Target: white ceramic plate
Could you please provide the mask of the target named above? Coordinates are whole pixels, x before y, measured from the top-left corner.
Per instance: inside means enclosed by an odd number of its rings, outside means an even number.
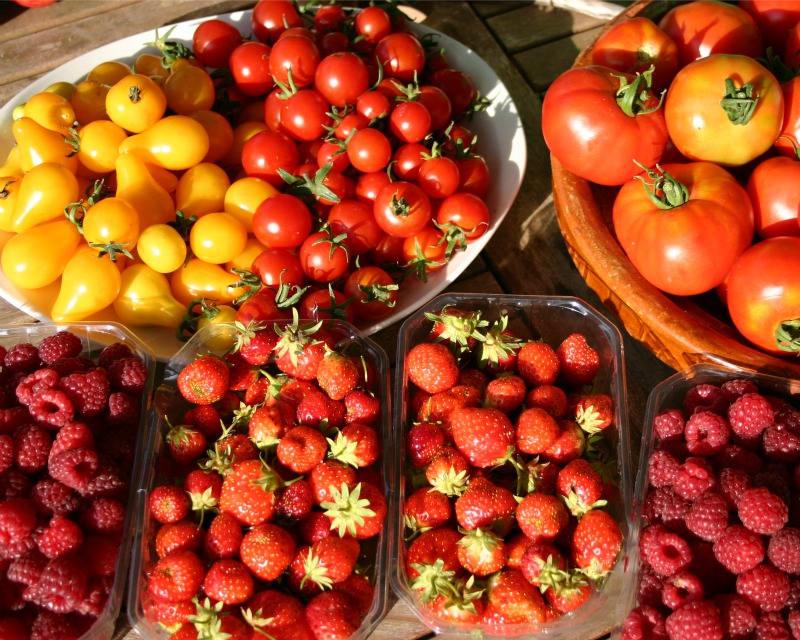
[[[485,111],[475,115],[468,125],[478,136],[477,150],[485,157],[492,174],[491,187],[486,199],[490,210],[491,221],[489,230],[465,250],[455,255],[446,267],[429,275],[427,281],[410,280],[401,287],[398,303],[390,315],[373,324],[363,324],[358,327],[367,334],[372,334],[402,319],[438,294],[457,278],[484,247],[503,220],[517,195],[523,178],[527,158],[525,136],[517,109],[506,88],[489,65],[473,51],[449,37],[418,23],[415,28],[419,34],[432,33],[439,35],[439,41],[453,67],[466,71],[482,95],[491,100],[491,106]],[[15,106],[56,81],[80,81],[98,63],[108,60],[120,60],[131,63],[140,52],[149,49],[143,44],[153,40],[153,31],[126,38],[98,48],[68,62],[39,78],[0,109],[0,157],[5,157],[13,144],[11,132],[12,112]],[[49,314],[58,292],[58,282],[37,291],[17,289],[0,270],[0,297],[39,320],[49,320]],[[183,345],[169,328],[131,327],[154,351],[159,359],[167,360]],[[191,44],[192,34],[199,23],[210,18],[206,17],[177,24],[169,39]],[[216,16],[237,26],[245,36],[252,34],[249,10]],[[94,316],[90,320],[119,321],[111,308]]]

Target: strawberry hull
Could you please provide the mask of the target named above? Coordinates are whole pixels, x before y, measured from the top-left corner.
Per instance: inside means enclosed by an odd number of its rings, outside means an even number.
[[[144,453],[148,448],[153,433],[147,428],[152,392],[156,371],[156,358],[150,348],[135,335],[117,322],[88,322],[58,323],[47,322],[0,327],[0,349],[8,349],[14,345],[28,343],[38,347],[44,339],[61,332],[68,332],[79,338],[81,343],[80,357],[97,364],[99,356],[105,347],[117,343],[125,345],[145,366],[146,377],[139,407],[141,417],[136,427],[134,451],[129,477],[124,478],[129,484],[128,496],[122,535],[116,556],[109,555],[105,562],[114,563],[113,581],[104,605],[89,628],[80,636],[79,640],[109,640],[114,634],[122,604],[127,581],[130,555],[134,539],[135,501],[141,484],[140,480],[145,461]],[[17,611],[14,615],[23,619],[25,612]],[[107,547],[108,554],[114,553]]]
[[[396,438],[397,497],[393,525],[391,587],[429,629],[448,636],[471,636],[478,632],[487,637],[543,637],[584,639],[603,636],[618,625],[617,600],[628,593],[626,569],[631,548],[633,486],[622,339],[617,327],[586,303],[574,297],[447,294],[437,297],[405,321],[400,331],[395,372],[393,410]],[[537,397],[555,398],[553,386],[565,387],[569,396],[593,397],[608,396],[611,401],[611,424],[599,426],[616,469],[603,494],[603,500],[591,505],[608,513],[622,537],[609,571],[589,589],[574,585],[574,611],[558,598],[539,597],[541,589],[529,573],[522,582],[518,578],[530,569],[518,564],[526,549],[517,545],[524,534],[516,515],[497,518],[489,528],[505,543],[507,558],[503,572],[480,576],[469,587],[469,572],[457,564],[450,553],[440,553],[444,571],[453,571],[460,590],[457,597],[463,599],[468,590],[477,589],[494,596],[468,594],[466,612],[440,608],[448,596],[444,594],[425,604],[411,582],[417,577],[416,587],[437,579],[426,574],[424,564],[435,561],[418,540],[427,533],[422,532],[410,542],[406,501],[419,488],[438,459],[423,472],[422,445],[415,443],[413,466],[407,433],[431,404],[410,378],[405,356],[415,345],[432,339],[435,320],[446,310],[480,312],[480,321],[485,321],[483,339],[476,341],[451,331],[464,373],[458,384],[481,384],[480,376],[474,373],[475,354],[500,333],[491,330],[502,317],[508,319],[501,332],[517,337],[523,345],[540,341],[553,347],[537,364],[514,365],[514,356],[499,352],[481,368],[490,381],[516,375],[525,378],[529,396],[509,403],[509,395],[494,397],[490,386],[480,402],[501,406],[516,406],[507,413],[516,429],[517,455],[525,464],[490,464],[478,459],[480,437],[508,437],[507,424],[485,413],[485,426],[466,425],[465,416],[475,416],[480,409],[455,409],[443,423],[437,414],[430,420],[445,426],[445,450],[464,448],[464,457],[472,459],[469,472],[492,480],[495,486],[487,492],[496,496],[509,490],[518,496],[555,493],[555,477],[547,479],[549,470],[521,448],[520,414],[530,410]],[[582,334],[597,353],[585,366],[597,368],[588,385],[570,387],[550,365],[557,347],[573,334]],[[576,419],[558,420],[560,437],[549,435],[540,448],[563,468],[571,455],[585,455],[592,427],[583,415],[583,430]],[[543,545],[554,544],[567,555],[577,516],[568,515],[559,499],[553,523],[558,529],[554,543],[545,542],[550,534],[542,530],[539,539]],[[483,482],[473,482],[473,487],[451,499],[455,506],[445,529],[468,529],[459,514],[461,503],[474,498]],[[510,467],[524,467],[529,486],[522,491],[513,474],[501,474]],[[459,478],[445,475],[437,480],[440,491],[458,491]],[[527,438],[525,448],[538,452],[538,439]],[[535,410],[525,416],[532,423],[541,419]],[[407,564],[410,550],[413,555],[413,573]],[[458,430],[468,427],[467,438]],[[422,581],[414,573],[423,571]],[[534,387],[543,393],[532,394]],[[527,522],[524,531],[532,531]]]
[[[182,477],[198,467],[197,463],[181,467],[175,465],[163,435],[169,428],[168,423],[177,424],[192,405],[180,393],[177,383],[179,373],[202,355],[223,356],[233,348],[236,341],[236,329],[231,325],[210,325],[195,334],[166,365],[163,382],[154,392],[153,430],[162,436],[154,438],[147,456],[137,508],[137,538],[134,546],[129,586],[128,619],[140,637],[150,640],[170,639],[170,631],[154,617],[148,585],[151,570],[158,559],[155,535],[164,527],[154,519],[148,500],[150,490],[176,474]],[[373,424],[378,433],[381,454],[376,463],[358,470],[358,480],[364,483],[362,498],[374,484],[390,503],[390,484],[395,474],[392,457],[384,453],[391,451],[392,441],[388,361],[384,351],[350,324],[336,320],[325,320],[321,328],[331,337],[335,349],[343,347],[363,358],[374,382],[371,392],[379,403],[379,415]],[[365,638],[371,633],[388,611],[388,582],[386,578],[390,530],[387,516],[382,532],[360,541],[359,567],[368,567],[365,574],[374,589],[371,602],[360,601],[360,624],[349,637],[354,640]],[[282,566],[273,571],[265,565],[260,577],[254,575],[256,597],[241,606],[250,606],[259,598],[283,592],[296,605],[307,598],[289,592],[288,586],[296,577]],[[276,512],[267,518],[268,524],[246,525],[243,518],[229,517],[237,511],[222,498],[218,508],[232,520],[239,519],[239,528],[252,547],[260,537],[256,533],[269,528],[282,529],[283,525],[274,526],[290,507],[269,507]],[[274,446],[260,451],[261,460],[266,460],[287,479],[303,477],[273,459],[276,451]],[[290,546],[300,548],[299,535],[296,523],[291,533],[284,536]],[[247,541],[232,556],[246,562]],[[208,520],[220,518],[212,513],[204,515],[203,530],[209,530]],[[207,584],[196,593],[201,601],[207,596]],[[246,519],[253,515],[253,522],[264,520],[250,508]],[[315,506],[313,514],[321,517],[325,508]],[[286,487],[299,487],[300,483],[288,483]],[[218,444],[209,439],[209,450]],[[282,328],[289,321],[276,323]],[[267,598],[271,603],[278,602],[271,596]],[[239,432],[235,437],[248,437]],[[238,606],[227,607],[239,611]]]

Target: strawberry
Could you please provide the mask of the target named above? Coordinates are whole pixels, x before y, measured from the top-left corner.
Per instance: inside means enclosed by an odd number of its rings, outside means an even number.
[[[222,426],[219,412],[213,405],[197,405],[187,410],[182,417],[182,423],[193,427],[205,435],[208,441],[213,441],[219,438],[222,433]]]
[[[228,389],[236,391],[244,391],[252,386],[259,379],[260,371],[258,367],[248,362],[237,352],[230,352],[224,355],[224,359],[229,368],[229,376]]]
[[[253,577],[245,564],[238,560],[231,558],[225,558],[214,561],[208,569],[203,580],[203,590],[213,600],[229,605],[237,605],[242,604],[249,600],[253,594],[255,587]]]
[[[508,625],[539,623],[544,622],[546,606],[538,590],[529,582],[525,578],[520,570],[505,568],[490,578],[487,587],[487,603],[482,618],[483,623],[501,633],[504,627]]]
[[[534,542],[530,542],[521,556],[519,568],[528,581],[542,590],[554,586],[566,578],[566,560],[559,547],[551,542],[541,540]]]
[[[557,440],[561,430],[557,421],[547,410],[539,407],[529,407],[519,413],[515,422],[517,445],[518,450],[526,454],[537,455],[543,453],[549,449]]]
[[[406,498],[404,505],[404,523],[406,528],[410,530],[412,535],[434,528],[441,527],[448,523],[453,513],[450,501],[446,495],[438,491],[432,490],[428,487],[422,487]]]
[[[555,350],[560,364],[559,382],[569,387],[580,387],[588,384],[594,380],[600,368],[600,358],[598,352],[588,343],[585,335],[578,333],[573,333],[563,340]]]
[[[456,351],[467,352],[475,348],[478,340],[477,336],[479,329],[485,328],[489,324],[481,318],[481,311],[470,311],[457,308],[451,305],[443,306],[438,314],[427,312],[424,317],[433,322],[428,338],[428,342],[443,342],[452,346]]]
[[[469,478],[468,474],[471,468],[468,460],[460,451],[451,445],[444,445],[433,458],[425,470],[426,479],[433,489],[449,496],[460,495],[465,489]]]
[[[495,378],[488,382],[484,394],[484,405],[490,407],[494,407],[508,414],[516,410],[524,401],[527,389],[526,384],[520,376],[509,373]]]
[[[556,440],[541,454],[541,458],[546,461],[552,462],[562,466],[575,459],[579,458],[583,455],[586,448],[586,437],[583,431],[576,422],[569,420],[561,420],[559,423],[560,432]]]
[[[294,424],[295,408],[284,402],[277,402],[273,404],[257,406],[250,416],[248,423],[248,435],[256,446],[262,449],[275,445]]]
[[[308,581],[312,582],[322,589],[330,589],[334,583],[343,581],[353,573],[361,549],[359,543],[351,538],[341,538],[337,536],[329,536],[313,543],[304,559],[301,583]]]
[[[515,430],[508,417],[501,411],[497,409],[480,407],[459,408],[450,415],[453,437],[456,447],[465,455],[472,465],[483,468],[493,466],[500,460],[504,459],[515,443]]]
[[[179,550],[159,559],[148,573],[147,592],[156,599],[171,601],[187,600],[195,596],[202,585],[205,572],[203,564],[199,557],[195,552],[188,550]]]
[[[476,337],[481,341],[476,350],[476,361],[480,369],[490,375],[496,375],[507,371],[511,371],[517,366],[519,349],[522,341],[511,331],[507,329],[508,321],[508,315],[504,314],[493,322],[485,334],[478,333]]]
[[[230,472],[224,479],[219,502],[219,507],[221,511],[227,512],[234,516],[244,525],[254,526],[266,522],[273,517],[275,506],[275,491],[282,485],[282,479],[272,468],[260,460],[254,459],[234,463]]]
[[[445,444],[445,435],[439,425],[425,421],[412,424],[406,435],[406,449],[409,461],[413,468],[418,469],[426,467],[439,452]]]
[[[260,580],[269,581],[277,580],[289,566],[295,553],[296,544],[294,538],[282,526],[266,523],[254,527],[247,532],[242,539],[239,554],[240,558],[251,572]]]
[[[323,433],[317,429],[304,425],[298,425],[288,430],[277,446],[276,455],[281,464],[297,474],[306,474],[324,460],[328,451],[328,441]]]
[[[462,536],[457,530],[447,527],[432,529],[423,533],[412,542],[407,551],[405,560],[407,574],[410,580],[416,579],[429,567],[433,567],[438,560],[442,562],[441,570],[451,572],[457,577],[462,575],[466,572],[458,560],[458,543]]]
[[[521,347],[518,354],[517,367],[518,373],[530,387],[555,384],[560,372],[560,362],[554,348],[543,341],[537,340],[529,340]]]
[[[180,465],[186,465],[190,464],[199,458],[206,452],[207,440],[203,433],[184,424],[172,425],[165,415],[165,421],[168,428],[164,437],[170,455],[175,462]]]
[[[600,575],[612,569],[622,547],[623,535],[616,520],[608,512],[594,508],[581,517],[572,536],[571,551],[572,558],[576,566],[589,572],[591,576]]]
[[[331,519],[331,529],[337,530],[339,536],[347,536],[362,540],[376,536],[382,531],[387,511],[387,502],[383,492],[375,485],[367,481],[358,483],[351,491],[343,482],[341,490],[331,487],[331,501],[321,503],[321,507],[325,510],[325,515]]]
[[[340,591],[325,591],[315,596],[307,603],[305,613],[306,620],[316,638],[325,638],[329,640],[346,640],[354,634],[360,625],[360,620],[358,616],[356,607],[347,594]]]
[[[276,519],[285,524],[291,524],[303,521],[310,513],[314,505],[312,490],[308,482],[303,479],[297,479],[279,490],[276,505]]]
[[[297,597],[276,589],[263,589],[255,594],[244,609],[244,618],[253,629],[252,639],[261,635],[283,640],[313,640],[314,637],[305,619],[304,610],[304,605]]]
[[[586,602],[592,593],[592,587],[588,580],[581,573],[575,572],[567,574],[565,579],[553,585],[543,593],[547,602],[554,610],[562,614],[571,612],[577,609]]]
[[[238,321],[234,323],[237,331],[234,352],[239,353],[243,360],[252,365],[260,367],[269,363],[274,354],[274,350],[278,342],[278,335],[272,330],[264,327],[258,323],[252,322],[245,325]]]
[[[580,517],[591,509],[605,505],[606,501],[601,499],[603,495],[605,486],[602,478],[587,460],[580,458],[570,462],[559,471],[556,483],[557,494],[561,496],[573,516]]]
[[[180,487],[176,485],[161,485],[152,489],[148,498],[148,502],[151,516],[159,523],[163,524],[176,522],[186,517],[190,509],[190,499],[188,494]]]
[[[330,448],[328,456],[357,468],[370,467],[378,461],[380,454],[380,444],[378,435],[376,430],[367,425],[355,423],[347,424],[337,435],[335,439],[328,438],[327,442]]]
[[[354,422],[358,422],[363,424],[372,425],[379,419],[380,415],[381,402],[376,396],[362,389],[354,389],[343,398],[343,403],[345,407],[345,422],[348,424]]]
[[[223,512],[216,515],[211,522],[203,539],[203,549],[205,557],[212,560],[238,557],[243,536],[242,528],[237,519],[229,514]]]
[[[566,414],[569,404],[567,395],[565,391],[556,385],[539,385],[528,390],[524,402],[525,406],[529,408],[534,407],[539,407],[544,409],[553,416],[557,420],[562,418]]]
[[[322,322],[300,325],[296,309],[293,308],[294,318],[293,322],[281,329],[276,326],[276,333],[280,337],[274,349],[276,357],[276,364],[279,369],[291,377],[308,381],[312,380],[316,377],[319,365],[325,354],[325,342],[322,338],[324,332],[320,332]],[[319,334],[315,338],[314,334]]]
[[[504,536],[512,527],[517,506],[517,502],[512,492],[508,489],[498,485],[485,478],[474,478],[468,485],[466,489],[455,501],[454,507],[456,518],[460,526],[467,531],[479,528],[490,530]]]
[[[342,402],[332,399],[322,392],[318,390],[312,393],[305,395],[298,405],[296,412],[296,421],[301,424],[323,429],[334,428],[341,428],[345,423],[345,408]]]
[[[368,614],[372,606],[375,595],[375,588],[366,575],[354,572],[342,581],[333,584],[333,590],[343,591],[348,594],[356,607],[359,615],[362,618]]]
[[[480,577],[484,577],[499,571],[505,566],[507,558],[507,548],[501,537],[488,530],[477,528],[466,533],[459,542],[457,551],[460,564],[470,573]]]
[[[606,394],[590,394],[578,398],[573,401],[574,407],[574,419],[587,434],[592,434],[605,429],[612,424],[613,418],[612,399]]]
[[[318,366],[316,380],[320,388],[333,400],[342,400],[359,385],[360,375],[360,369],[357,361],[344,353],[328,348]]]
[[[229,377],[228,367],[223,358],[210,354],[199,357],[181,370],[177,378],[178,390],[187,401],[198,405],[210,405],[222,399],[228,389]]]
[[[457,360],[448,347],[441,343],[432,343],[424,342],[416,345],[410,349],[406,356],[406,372],[409,380],[419,388],[431,394],[443,391],[457,384],[459,372]]]
[[[438,423],[447,435],[451,434],[450,414],[457,408],[482,406],[482,394],[476,387],[469,385],[456,384],[448,389],[431,395],[425,398],[416,412],[416,421]]]
[[[348,491],[354,489],[357,484],[355,470],[351,467],[338,461],[330,460],[325,460],[311,470],[306,478],[311,488],[314,501],[316,505],[331,501],[333,497],[332,490],[340,491],[343,485],[347,486]]]
[[[524,534],[533,541],[545,540],[550,541],[555,540],[567,526],[569,519],[569,514],[563,502],[555,496],[545,494],[533,493],[525,496],[517,507],[517,523]]]
[[[474,586],[474,580],[471,578],[467,580],[452,580],[448,583],[440,581],[439,589],[444,592],[435,594],[431,602],[424,602],[424,606],[429,610],[439,619],[445,622],[460,625],[479,625],[484,611],[483,590]]]
[[[201,469],[194,469],[185,476],[182,486],[189,498],[191,510],[200,517],[201,523],[205,513],[216,508],[221,494],[223,480],[221,475],[213,471],[208,471]]]
[[[189,519],[184,519],[177,522],[163,525],[157,531],[154,544],[156,552],[159,557],[164,557],[178,550],[187,550],[198,551],[202,548],[204,532],[195,522]]]

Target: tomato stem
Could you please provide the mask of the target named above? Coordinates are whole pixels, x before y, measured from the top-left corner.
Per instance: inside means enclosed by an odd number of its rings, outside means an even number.
[[[650,199],[658,209],[668,210],[685,204],[689,199],[689,189],[656,164],[655,171],[635,161],[645,172],[652,181],[652,185],[641,175],[633,176],[642,182]]]
[[[732,78],[725,79],[725,95],[720,101],[720,105],[725,111],[731,123],[735,125],[744,125],[748,123],[754,114],[758,101],[758,97],[754,97],[754,87],[752,83],[748,83],[737,89]]]
[[[662,93],[657,104],[651,108],[644,105],[651,99],[652,76],[655,66],[651,66],[648,70],[641,73],[637,73],[633,81],[629,82],[626,76],[619,74],[611,74],[619,80],[620,86],[616,93],[617,102],[622,111],[628,116],[633,117],[655,111],[660,108],[663,101],[664,93]]]
[[[775,335],[777,347],[782,351],[792,353],[796,353],[800,352],[800,319],[793,319],[781,322],[776,329]]]

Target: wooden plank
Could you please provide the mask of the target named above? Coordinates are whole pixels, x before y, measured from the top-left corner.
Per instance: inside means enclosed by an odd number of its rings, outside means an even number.
[[[544,6],[531,3],[517,9],[487,18],[486,24],[501,42],[506,50],[513,53],[534,47],[579,33],[593,29],[605,24],[605,21],[582,14],[559,8]]]
[[[556,40],[535,48],[527,49],[517,53],[513,56],[531,87],[538,93],[543,93],[559,74],[571,66],[580,52],[595,40],[604,27],[603,26],[568,37]]]
[[[530,4],[530,2],[517,1],[511,0],[483,0],[485,1],[471,2],[470,4],[477,15],[484,19],[491,16],[520,8],[521,6]]]

